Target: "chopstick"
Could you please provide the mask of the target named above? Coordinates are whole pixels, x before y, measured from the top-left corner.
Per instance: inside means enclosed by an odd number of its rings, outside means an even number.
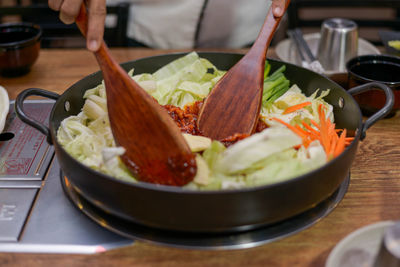
[[[288,30],[288,34],[291,39],[294,40],[296,46],[302,59],[302,61],[304,57],[305,59],[304,52],[307,57],[307,67],[312,70],[321,74],[323,74],[325,71],[320,62],[316,59],[307,43],[304,39],[303,35],[300,29],[298,28],[297,28],[293,30]],[[305,67],[303,63],[301,64]]]
[[[294,30],[288,30],[287,33],[288,35],[295,47],[299,56],[300,56],[302,66],[306,68],[309,68],[309,65],[301,48],[301,46],[298,39],[296,37]]]
[[[310,48],[307,43],[304,39],[302,32],[299,28],[295,28],[297,29],[294,29],[294,35],[296,39],[297,37],[298,43],[299,43],[301,48],[305,51],[308,58],[309,58],[309,62],[312,62],[316,60],[316,59],[310,49]]]

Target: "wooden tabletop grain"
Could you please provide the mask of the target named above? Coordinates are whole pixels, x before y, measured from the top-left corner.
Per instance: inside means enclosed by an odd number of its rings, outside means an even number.
[[[95,255],[26,254],[0,253],[0,266],[292,266],[300,266],[319,267],[324,265],[329,254],[335,245],[343,238],[360,227],[384,220],[398,220],[400,215],[400,117],[398,114],[392,118],[381,120],[367,131],[367,138],[361,142],[351,172],[351,179],[349,188],[344,198],[333,212],[310,228],[299,233],[272,243],[249,249],[225,251],[209,251],[187,250],[154,245],[143,242],[136,242],[130,247],[110,251]],[[83,77],[99,69],[96,63],[94,56],[85,50],[47,50],[43,49],[38,60],[28,75],[16,78],[6,78],[0,77],[0,85],[4,86],[8,91],[10,98],[14,99],[19,92],[27,88],[36,87],[61,93]],[[119,63],[143,57],[171,52],[145,49],[112,49],[112,53]]]

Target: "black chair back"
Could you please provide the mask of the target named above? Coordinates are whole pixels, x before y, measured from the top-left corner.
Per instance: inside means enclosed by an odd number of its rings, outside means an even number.
[[[0,7],[0,21],[4,22],[3,19],[8,16],[18,16],[20,21],[36,23],[41,27],[43,32],[42,41],[42,47],[49,48],[66,48],[85,47],[85,40],[75,24],[67,25],[61,22],[58,16],[58,12],[51,10],[47,5],[39,1],[37,3],[27,6],[20,6],[22,5],[4,7]],[[114,25],[105,28],[104,38],[108,46],[113,47],[122,46],[128,46],[128,39],[126,35],[129,11],[129,4],[124,3],[114,6],[107,7],[107,16],[113,16]]]

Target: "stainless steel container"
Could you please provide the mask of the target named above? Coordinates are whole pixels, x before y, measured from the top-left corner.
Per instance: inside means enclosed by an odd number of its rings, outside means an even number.
[[[317,56],[324,69],[328,71],[334,71],[345,72],[346,68],[346,62],[357,55],[358,47],[358,28],[356,23],[351,20],[339,18],[333,18],[324,21],[321,27],[321,35],[319,43]]]

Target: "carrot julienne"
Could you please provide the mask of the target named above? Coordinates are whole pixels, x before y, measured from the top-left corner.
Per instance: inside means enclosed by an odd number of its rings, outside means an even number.
[[[301,109],[309,105],[311,105],[311,102],[308,101],[308,102],[301,103],[296,105],[291,106],[285,109],[283,113],[281,114],[288,114]]]
[[[300,132],[304,135],[302,136],[307,136],[308,134],[308,132],[303,129],[298,125],[296,125],[295,128]]]
[[[346,129],[344,129],[340,136],[339,141],[338,139],[337,145],[334,152],[334,157],[338,156],[344,150],[345,146],[345,143],[346,131],[347,133]]]
[[[320,129],[320,125],[318,123],[311,119],[310,122],[319,130]]]
[[[326,119],[325,112],[323,108],[323,104],[319,105],[318,110],[320,122],[320,131],[322,144],[324,148],[326,153],[328,154],[330,146],[328,133],[328,129],[329,125],[327,120]]]
[[[326,117],[325,111],[326,107],[321,103],[318,107],[319,124],[313,120],[309,120],[310,124],[303,120],[300,124],[294,126],[278,118],[271,118],[271,119],[279,122],[284,125],[291,130],[296,134],[302,138],[302,144],[306,149],[310,144],[310,143],[316,140],[320,142],[323,147],[326,154],[328,161],[336,157],[342,153],[347,145],[349,145],[354,139],[354,137],[347,137],[347,129],[335,129],[335,123],[332,123],[329,118]],[[296,145],[295,149],[299,149],[301,147]]]
[[[295,127],[289,124],[278,118],[274,118],[276,117],[272,118],[272,119],[277,121],[284,125],[295,133],[301,137],[304,137],[304,134]]]
[[[338,138],[337,140],[337,138],[333,138],[332,141],[331,145],[330,150],[327,156],[329,158],[327,159],[332,159],[334,157],[334,153],[337,143]]]

